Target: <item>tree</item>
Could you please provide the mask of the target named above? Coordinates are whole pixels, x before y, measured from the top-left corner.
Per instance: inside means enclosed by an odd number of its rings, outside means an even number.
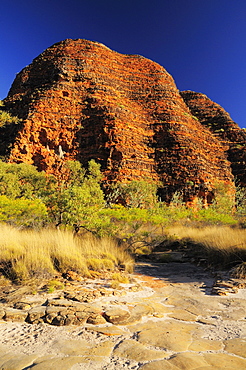
[[[100,166],[93,160],[91,160],[88,165],[88,170],[83,169],[78,161],[69,161],[64,164],[64,168],[59,178],[50,178],[49,181],[48,191],[44,200],[47,207],[50,218],[58,226],[62,224],[69,225],[67,224],[83,225],[88,228],[92,223],[93,219],[98,211],[104,206],[104,195],[102,189],[101,191],[100,183],[102,176],[100,170]]]
[[[117,183],[112,185],[108,197],[108,203],[119,203],[130,208],[151,208],[156,205],[157,201],[157,195],[156,197],[157,189],[157,184],[153,183],[150,183],[146,181],[132,181],[128,183]]]
[[[0,194],[8,197],[12,199],[20,198],[31,199],[42,198],[44,193],[46,190],[47,178],[44,172],[39,172],[33,165],[23,163],[19,164],[13,163],[7,163],[0,161]]]

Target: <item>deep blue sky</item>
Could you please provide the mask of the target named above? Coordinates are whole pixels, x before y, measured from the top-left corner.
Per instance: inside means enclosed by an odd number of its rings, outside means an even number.
[[[166,68],[173,76],[177,85],[180,90],[191,90],[204,93],[227,110],[233,119],[242,127],[246,127],[246,0],[7,0],[0,1],[0,48],[1,52],[0,65],[0,99],[6,97],[9,89],[17,73],[48,47],[57,42],[67,38],[81,38],[100,42],[112,49],[119,52],[129,54],[139,54],[157,62]]]

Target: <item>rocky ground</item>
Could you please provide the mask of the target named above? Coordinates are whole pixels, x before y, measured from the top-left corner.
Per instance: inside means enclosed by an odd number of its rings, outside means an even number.
[[[25,289],[10,291],[3,300],[0,309],[0,369],[11,370],[52,370],[56,369],[63,370],[107,370],[139,369],[143,370],[184,369],[246,369],[246,296],[245,281],[231,280],[226,276],[213,275],[202,268],[177,258],[177,262],[163,263],[148,261],[138,263],[129,284],[122,284],[122,289],[114,291],[108,284],[107,279],[98,279],[83,281],[73,281],[62,291],[32,295],[26,294]]]

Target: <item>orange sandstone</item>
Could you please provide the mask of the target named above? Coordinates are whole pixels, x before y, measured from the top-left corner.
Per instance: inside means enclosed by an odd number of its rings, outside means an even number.
[[[30,163],[47,172],[57,174],[66,160],[79,160],[84,166],[91,158],[100,163],[106,184],[114,181],[127,182],[131,180],[157,181],[161,183],[160,196],[168,200],[174,192],[182,190],[190,200],[199,195],[205,199],[212,197],[213,185],[217,182],[233,185],[234,169],[230,161],[234,153],[229,139],[216,134],[209,124],[204,122],[202,114],[196,114],[194,106],[198,105],[201,109],[206,110],[213,120],[211,112],[198,98],[192,106],[187,92],[180,93],[171,75],[160,65],[139,55],[124,55],[111,50],[100,43],[80,39],[74,40],[68,39],[54,45],[47,49],[17,75],[5,101],[6,107],[23,120],[20,126],[9,126],[1,130],[2,155],[8,154],[10,161]],[[239,127],[233,122],[234,131],[240,132]],[[229,128],[222,122],[225,132]]]

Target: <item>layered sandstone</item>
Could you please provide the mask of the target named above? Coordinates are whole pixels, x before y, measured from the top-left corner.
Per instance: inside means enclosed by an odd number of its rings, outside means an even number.
[[[205,197],[210,194],[216,181],[231,185],[234,177],[227,157],[233,158],[229,140],[222,140],[221,135],[217,136],[208,124],[194,111],[187,93],[180,93],[169,73],[162,67],[156,63],[138,55],[123,55],[111,50],[102,44],[79,39],[75,40],[68,39],[52,46],[46,50],[18,74],[5,101],[6,107],[15,115],[22,119],[21,127],[14,126],[3,129],[1,134],[2,156],[9,150],[9,160],[16,162],[24,162],[36,165],[41,170],[57,174],[65,160],[79,160],[84,166],[92,158],[100,163],[104,174],[105,182],[138,180],[159,181],[164,185],[160,193],[166,200],[177,190],[184,190],[188,198],[198,194]],[[237,127],[234,131],[241,131],[235,123],[232,127]],[[227,126],[222,123],[223,128],[227,133]]]
[[[229,160],[231,164],[232,172],[237,181],[243,186],[246,186],[246,131],[242,129],[233,121],[228,113],[219,105],[210,100],[206,95],[190,91],[182,91],[181,95],[192,113],[199,121],[202,125],[206,126],[221,143],[228,145],[227,154]]]

